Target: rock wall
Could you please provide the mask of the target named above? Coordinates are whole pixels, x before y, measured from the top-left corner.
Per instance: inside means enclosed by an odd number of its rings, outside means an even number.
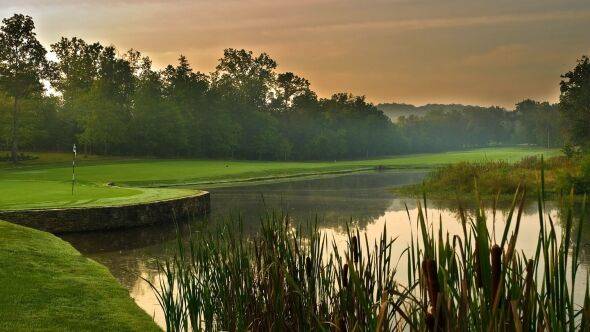
[[[79,208],[49,209],[20,210],[12,211],[0,211],[0,219],[33,228],[53,233],[79,232],[134,227],[165,222],[173,222],[175,218],[181,220],[206,214],[210,209],[210,194],[206,192],[199,192],[194,195],[175,199],[119,206],[114,206]]]

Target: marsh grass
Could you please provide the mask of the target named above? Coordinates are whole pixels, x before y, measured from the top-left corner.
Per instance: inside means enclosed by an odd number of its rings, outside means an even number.
[[[535,187],[539,180],[539,170],[542,164],[545,170],[546,193],[556,197],[564,193],[569,193],[576,178],[572,178],[572,174],[579,174],[580,161],[576,159],[570,159],[563,156],[555,156],[545,160],[540,156],[527,156],[514,163],[498,160],[490,160],[481,162],[461,162],[440,167],[431,172],[422,183],[398,188],[394,191],[419,197],[425,192],[431,197],[457,197],[470,200],[477,192],[484,197],[490,198],[499,194],[504,199],[510,199],[517,189],[524,184],[528,187]],[[536,191],[529,191],[529,198],[535,199]],[[576,190],[581,188],[576,182]],[[477,181],[477,187],[473,185]]]
[[[319,231],[316,220],[307,230],[292,226],[288,215],[271,213],[261,218],[261,230],[251,238],[245,236],[239,219],[226,221],[217,230],[197,232],[186,244],[179,240],[178,253],[173,259],[159,263],[163,277],[159,285],[152,285],[165,314],[167,331],[198,330],[263,331],[306,330],[356,331],[422,330],[433,331],[561,331],[590,330],[590,299],[586,275],[586,291],[577,295],[573,288],[578,278],[580,245],[584,214],[575,219],[570,205],[562,219],[562,232],[557,232],[554,220],[545,212],[543,171],[541,171],[537,200],[539,216],[539,230],[536,249],[530,257],[518,250],[517,243],[527,192],[519,186],[516,190],[500,236],[489,230],[483,205],[471,216],[459,208],[462,235],[452,235],[444,232],[442,225],[434,233],[433,220],[428,220],[427,202],[425,198],[418,203],[416,232],[403,252],[394,252],[393,245],[396,240],[385,226],[379,238],[371,241],[357,229],[347,229],[347,241],[345,247],[339,247],[334,239]],[[407,263],[407,276],[397,275],[399,262]]]

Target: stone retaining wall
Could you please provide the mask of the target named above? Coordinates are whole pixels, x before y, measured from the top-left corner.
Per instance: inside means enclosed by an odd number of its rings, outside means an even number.
[[[79,208],[49,209],[20,210],[12,211],[0,211],[0,219],[33,228],[53,233],[79,232],[133,227],[165,222],[173,222],[174,218],[180,220],[203,215],[210,211],[210,194],[206,192],[200,192],[195,195],[167,200],[119,206],[114,206]]]

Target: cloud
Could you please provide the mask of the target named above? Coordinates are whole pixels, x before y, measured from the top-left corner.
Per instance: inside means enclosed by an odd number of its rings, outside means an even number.
[[[315,31],[320,30],[324,32],[328,30],[348,30],[369,29],[382,30],[386,29],[405,30],[439,29],[446,28],[466,28],[476,26],[495,25],[517,23],[525,23],[549,21],[564,20],[583,20],[590,19],[590,10],[586,11],[568,11],[545,13],[533,13],[522,15],[511,14],[507,15],[464,17],[441,18],[378,21],[374,22],[369,21],[337,24],[328,24],[303,27],[297,28],[300,30],[306,30]]]
[[[175,1],[153,0],[53,0],[0,0],[0,16],[23,11],[36,19],[40,39],[47,46],[63,36],[78,36],[91,41],[113,44],[122,50],[133,47],[148,54],[159,68],[175,62],[180,53],[187,55],[194,68],[203,71],[212,70],[225,47],[247,48],[257,52],[265,51],[278,61],[280,70],[294,71],[307,77],[320,95],[327,96],[336,91],[347,91],[367,95],[369,100],[378,101],[396,100],[413,102],[446,101],[510,105],[523,97],[554,98],[560,73],[568,69],[583,52],[590,52],[587,42],[590,38],[590,3],[586,0],[495,0],[398,0],[301,0],[297,1],[253,0],[185,0]]]

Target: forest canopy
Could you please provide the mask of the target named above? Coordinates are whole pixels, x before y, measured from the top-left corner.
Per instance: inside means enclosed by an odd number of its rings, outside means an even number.
[[[180,55],[176,64],[171,64],[162,69],[154,68],[149,57],[133,49],[123,52],[114,46],[86,41],[76,37],[59,39],[47,50],[37,41],[32,18],[22,15],[4,19],[0,34],[0,150],[69,150],[75,142],[81,152],[94,154],[149,155],[165,157],[197,157],[278,160],[329,160],[363,158],[414,152],[425,152],[511,144],[532,144],[546,146],[559,146],[563,145],[558,105],[524,99],[513,112],[497,107],[455,108],[451,107],[428,111],[422,116],[402,116],[394,123],[381,110],[361,96],[338,92],[329,98],[320,98],[311,88],[308,80],[291,72],[282,72],[275,60],[265,53],[258,54],[242,49],[226,49],[213,72],[205,73],[195,70],[186,57]],[[48,61],[47,52],[54,54],[55,61]],[[26,72],[18,72],[15,68],[27,68]],[[11,52],[16,46],[21,52]]]

